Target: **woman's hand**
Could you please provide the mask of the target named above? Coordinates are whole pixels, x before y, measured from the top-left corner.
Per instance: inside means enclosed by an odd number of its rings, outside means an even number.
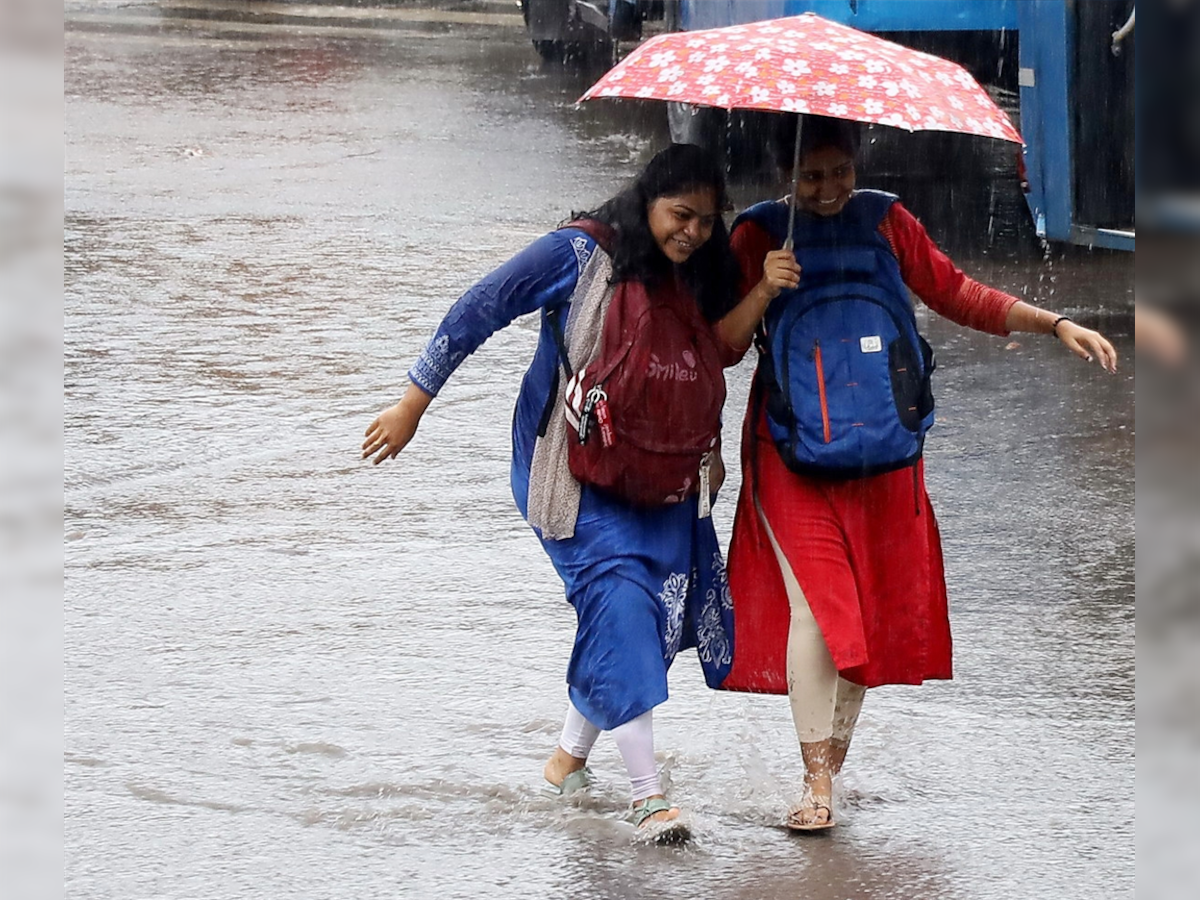
[[[710,470],[709,483],[709,490],[712,495],[716,495],[722,487],[726,477],[726,470],[719,447],[718,447],[714,456]]]
[[[1111,343],[1098,332],[1078,325],[1071,320],[1060,321],[1054,333],[1062,343],[1075,354],[1088,361],[1097,360],[1106,371],[1115,374],[1117,367],[1117,354]]]
[[[431,396],[415,385],[411,385],[400,402],[381,413],[367,428],[362,446],[362,458],[366,459],[375,453],[374,465],[394,457],[412,440],[422,416],[432,400]]]
[[[758,325],[770,303],[784,290],[798,287],[801,269],[792,251],[778,250],[768,252],[763,262],[763,277],[716,326],[717,333],[729,346],[741,349],[748,348]]]
[[[768,299],[774,299],[784,290],[798,288],[802,270],[791,250],[775,250],[767,253],[763,266],[763,278],[758,285]]]

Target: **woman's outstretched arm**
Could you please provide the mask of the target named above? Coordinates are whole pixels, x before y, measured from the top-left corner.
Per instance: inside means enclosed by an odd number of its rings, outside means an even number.
[[[1081,358],[1098,361],[1109,372],[1116,372],[1117,357],[1113,346],[1099,333],[1076,324],[1058,314],[1034,306],[967,277],[937,246],[917,219],[900,202],[892,206],[880,229],[893,248],[899,262],[903,280],[931,309],[959,324],[989,333],[1002,334],[1017,332],[1053,334],[1069,349]]]
[[[541,308],[566,303],[574,290],[578,275],[594,250],[594,241],[578,230],[557,231],[542,237],[471,287],[450,309],[408,373],[411,383],[400,401],[380,414],[368,427],[361,451],[364,459],[374,455],[376,464],[396,456],[411,440],[425,411],[457,366],[495,332],[517,318]]]

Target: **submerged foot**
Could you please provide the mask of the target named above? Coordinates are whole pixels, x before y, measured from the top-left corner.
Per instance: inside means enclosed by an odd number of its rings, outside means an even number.
[[[633,803],[632,820],[639,832],[639,838],[661,844],[680,843],[690,839],[690,830],[680,818],[681,814],[680,809],[668,803],[662,795],[657,795]]]

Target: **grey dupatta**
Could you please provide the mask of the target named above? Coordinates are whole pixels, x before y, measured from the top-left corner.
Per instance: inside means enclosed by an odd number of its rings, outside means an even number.
[[[570,435],[564,413],[566,389],[565,379],[559,377],[557,392],[545,434],[537,438],[531,463],[527,504],[527,521],[547,540],[565,540],[574,536],[581,498],[581,485],[571,474],[568,463],[568,442]],[[609,282],[612,274],[611,257],[597,246],[582,271],[571,299],[564,335],[572,371],[577,372],[596,356],[599,350],[605,315],[614,292]]]

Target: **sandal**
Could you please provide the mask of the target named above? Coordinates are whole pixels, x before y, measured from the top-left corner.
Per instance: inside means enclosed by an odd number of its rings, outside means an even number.
[[[634,805],[630,819],[638,831],[637,839],[661,845],[684,843],[691,838],[690,828],[678,816],[672,819],[658,820],[650,818],[655,814],[676,809],[663,798],[655,797],[646,800],[639,805]]]
[[[558,785],[547,780],[543,788],[544,792],[551,796],[564,797],[577,792],[585,791],[592,786],[594,780],[590,769],[586,766],[568,773]]]
[[[795,832],[812,832],[828,830],[836,826],[831,805],[820,802],[815,802],[810,805],[801,806],[789,811],[786,818],[785,827],[789,830]],[[803,813],[811,813],[815,816],[819,816],[821,810],[825,812],[824,820],[818,818],[814,821],[804,822],[801,817]]]

